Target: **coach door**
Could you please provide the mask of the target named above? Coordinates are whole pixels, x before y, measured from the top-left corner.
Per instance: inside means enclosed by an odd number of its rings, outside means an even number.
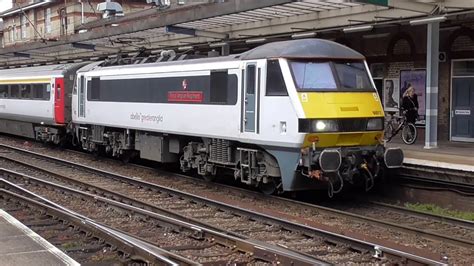
[[[57,78],[55,79],[54,94],[54,98],[55,118],[55,122],[59,124],[61,124],[65,123],[65,96],[64,83],[64,79],[62,78]]]
[[[243,91],[244,89],[243,98],[243,124],[243,128],[245,132],[254,132],[258,133],[258,127],[257,108],[258,102],[257,98],[258,94],[258,85],[257,65],[254,63],[248,63],[244,72],[244,82]]]
[[[78,117],[85,117],[85,108],[86,86],[85,77],[81,75],[80,77],[79,75],[78,86]]]

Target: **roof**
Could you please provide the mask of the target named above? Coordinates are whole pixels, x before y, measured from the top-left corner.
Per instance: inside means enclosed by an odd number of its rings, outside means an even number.
[[[292,35],[299,33],[312,33],[324,38],[345,37],[346,34],[354,34],[342,30],[363,25],[370,26],[379,32],[391,26],[403,27],[408,26],[411,20],[442,15],[446,16],[446,25],[450,25],[457,20],[472,21],[474,14],[474,1],[452,0],[304,0],[267,0],[263,1],[247,0],[229,0],[164,10],[152,8],[133,14],[128,14],[124,17],[99,20],[84,28],[85,32],[60,37],[56,40],[40,39],[36,41],[7,47],[0,49],[0,67],[4,67],[38,63],[80,60],[95,60],[99,57],[115,56],[119,53],[128,56],[133,56],[143,50],[158,52],[164,49],[175,49],[188,45],[191,49],[209,50],[211,45],[224,42],[230,43],[232,47],[247,48],[246,40],[261,38],[266,42],[292,38]],[[169,26],[186,28],[186,30],[169,31]]]
[[[4,79],[19,78],[27,78],[34,77],[47,76],[62,75],[66,71],[72,68],[77,67],[85,63],[71,63],[69,64],[60,64],[50,65],[38,66],[30,67],[26,69],[21,69],[20,72],[18,68],[14,69],[6,69],[0,70],[0,80]]]
[[[32,3],[21,7],[14,7],[9,9],[5,11],[0,13],[0,18],[6,17],[32,9],[42,6],[50,4],[56,1],[57,0],[44,0],[42,1],[35,1]]]
[[[364,60],[363,55],[347,47],[332,41],[320,39],[303,39],[301,40],[281,41],[262,45],[244,53],[227,56],[171,61],[166,61],[153,63],[121,65],[107,66],[103,67],[97,62],[82,67],[78,72],[86,72],[93,71],[127,69],[131,68],[136,69],[140,68],[145,69],[159,66],[190,65],[213,63],[227,62],[231,61],[236,62],[242,60],[270,59],[272,58],[327,59],[351,59]]]
[[[320,58],[343,59],[359,59],[363,60],[364,56],[356,51],[338,43],[331,41],[320,39],[302,39],[300,40],[295,40],[276,42],[265,44],[242,54],[240,58],[245,60],[267,58]]]

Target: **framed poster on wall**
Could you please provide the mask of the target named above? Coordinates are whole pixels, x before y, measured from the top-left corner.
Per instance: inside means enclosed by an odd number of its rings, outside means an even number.
[[[402,99],[405,92],[412,85],[417,96],[418,104],[419,104],[418,113],[419,117],[416,123],[418,125],[425,125],[426,105],[425,101],[426,89],[426,69],[418,69],[414,70],[400,70],[400,99]]]
[[[394,112],[398,112],[399,110],[400,99],[399,96],[400,95],[399,88],[399,79],[392,79],[388,78],[390,79],[384,79],[384,98],[383,96],[384,101],[383,102],[385,111]]]

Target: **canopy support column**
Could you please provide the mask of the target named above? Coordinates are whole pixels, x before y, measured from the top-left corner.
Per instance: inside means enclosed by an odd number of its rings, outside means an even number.
[[[439,67],[439,22],[427,24],[427,59],[426,66],[427,64],[426,93],[426,116],[425,149],[437,148],[437,138],[438,116],[438,81],[439,75],[438,71]]]

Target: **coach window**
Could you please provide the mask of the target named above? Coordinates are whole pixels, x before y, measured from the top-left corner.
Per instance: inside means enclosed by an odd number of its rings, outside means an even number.
[[[11,85],[10,88],[10,97],[13,98],[19,98],[20,93],[19,89],[19,85]]]
[[[278,60],[268,60],[267,65],[266,89],[266,95],[269,96],[288,96],[288,94],[285,82],[282,73],[279,62]]]
[[[43,88],[45,89],[44,92],[43,99],[48,100],[50,100],[51,90],[51,84],[45,84],[47,85]]]
[[[43,97],[46,87],[46,86],[42,84],[34,84],[33,86],[32,84],[33,98],[34,99],[43,99],[44,95]]]
[[[210,77],[210,99],[211,103],[223,103],[225,104],[227,100],[228,74],[227,70],[223,71],[212,71]]]
[[[0,85],[0,98],[7,98],[8,96],[8,85]]]
[[[20,98],[23,99],[31,99],[31,85],[27,84],[23,85],[20,85]]]

